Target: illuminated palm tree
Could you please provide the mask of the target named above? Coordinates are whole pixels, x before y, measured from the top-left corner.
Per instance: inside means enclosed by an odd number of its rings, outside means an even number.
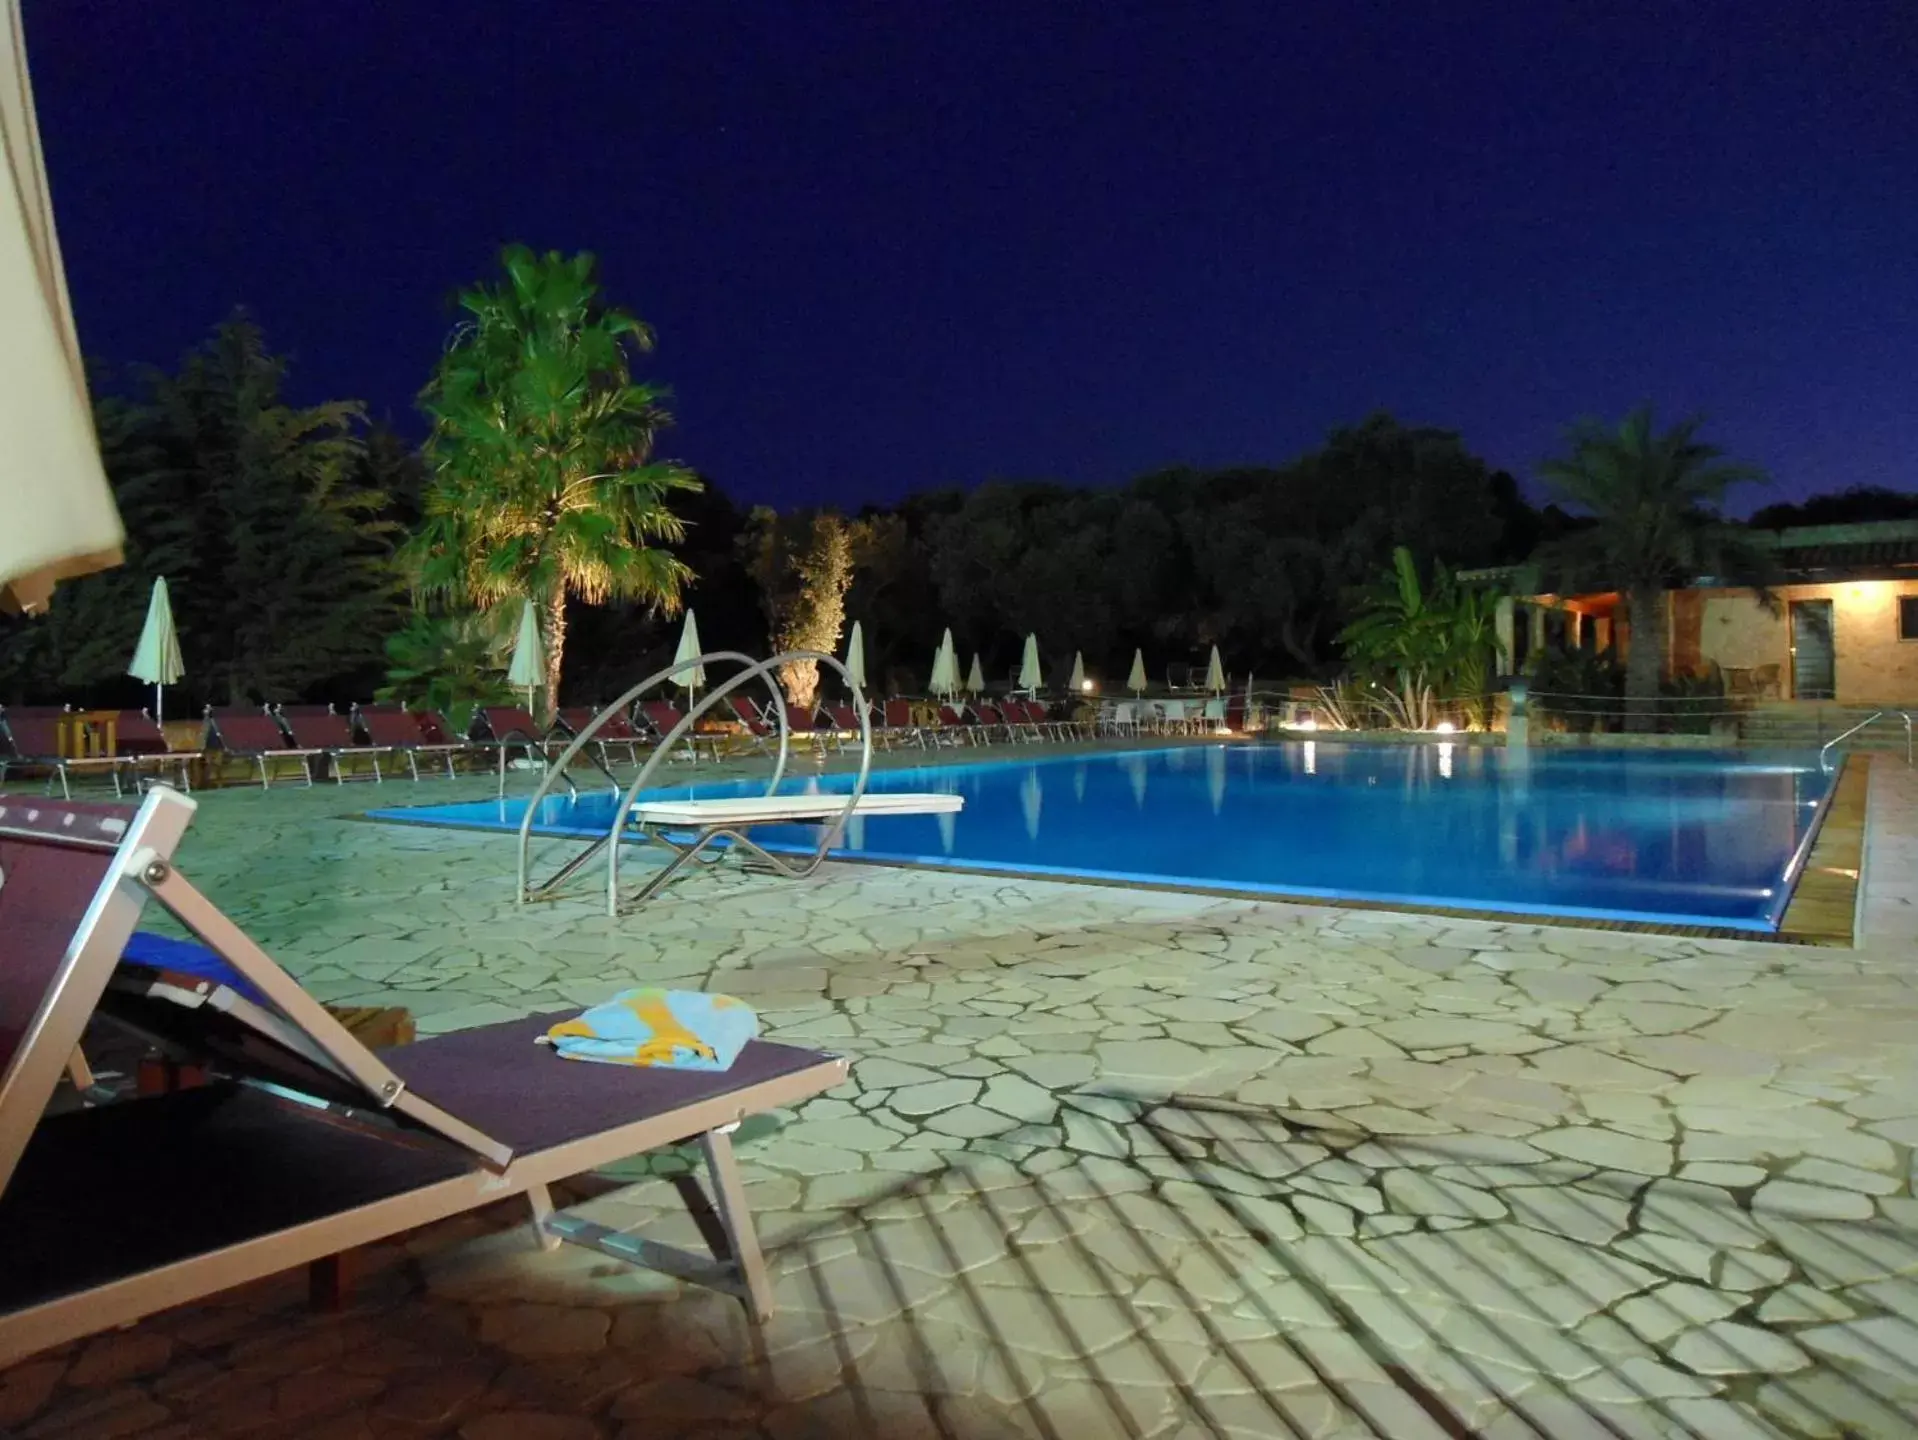
[[[456,329],[420,402],[434,423],[424,449],[432,474],[423,503],[423,526],[408,548],[420,592],[485,606],[531,596],[541,612],[550,704],[558,701],[569,596],[594,605],[612,599],[639,600],[673,613],[690,572],[665,546],[683,538],[683,525],[667,504],[673,492],[699,488],[693,474],[675,463],[650,459],[656,433],[671,423],[662,389],[632,380],[631,357],[652,347],[652,332],[637,318],[602,302],[593,256],[537,255],[521,245],[502,252],[503,282],[469,288],[458,299],[468,318]]]
[[[1640,407],[1614,427],[1592,420],[1581,421],[1568,432],[1566,455],[1542,463],[1538,472],[1571,507],[1588,513],[1595,523],[1549,544],[1538,556],[1548,584],[1562,592],[1601,587],[1621,591],[1630,628],[1625,683],[1628,730],[1652,729],[1664,658],[1665,598],[1668,588],[1712,576],[1721,585],[1749,585],[1767,603],[1776,561],[1751,542],[1748,530],[1725,521],[1717,511],[1731,485],[1765,480],[1762,471],[1727,459],[1724,452],[1695,438],[1702,421],[1694,417],[1658,434],[1650,407]]]

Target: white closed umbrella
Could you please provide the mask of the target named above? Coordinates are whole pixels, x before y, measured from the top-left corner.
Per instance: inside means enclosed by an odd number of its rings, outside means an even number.
[[[128,668],[129,674],[155,687],[153,718],[156,724],[163,722],[163,690],[166,685],[177,683],[184,675],[183,659],[171,608],[168,586],[164,576],[154,580],[145,622],[134,654]]]
[[[545,658],[533,602],[529,598],[524,605],[508,671],[509,684],[525,687],[527,694],[527,710],[533,712],[533,690],[543,682],[545,675]]]
[[[1142,649],[1137,649],[1128,678],[1127,687],[1137,695],[1141,695],[1148,685]]]
[[[675,665],[697,658],[703,653],[694,612],[688,607],[679,645],[674,656]],[[689,669],[677,671],[673,678],[675,684],[689,692],[695,692],[705,684],[705,674],[703,666],[696,666]]]
[[[101,462],[66,285],[27,67],[19,0],[0,0],[0,338],[0,516],[0,609],[44,610],[57,582],[120,564],[123,529]]]
[[[965,688],[968,693],[975,696],[982,695],[987,687],[980,655],[976,651],[973,656]]]
[[[1036,633],[1029,633],[1026,638],[1018,681],[1019,688],[1030,693],[1036,693],[1043,683],[1038,643]]]
[[[845,663],[851,684],[856,691],[863,694],[866,687],[865,655],[862,624],[855,619],[850,631],[845,658]]]
[[[1226,688],[1226,681],[1219,649],[1215,643],[1211,648],[1205,683],[1206,690],[1213,694],[1222,694]]]
[[[935,654],[933,669],[929,685],[930,693],[949,700],[959,688],[958,664],[951,630],[947,628],[944,632],[941,643]]]
[[[1087,688],[1087,680],[1082,653],[1075,651],[1073,663],[1068,684],[1071,691],[1075,694],[1084,692]]]

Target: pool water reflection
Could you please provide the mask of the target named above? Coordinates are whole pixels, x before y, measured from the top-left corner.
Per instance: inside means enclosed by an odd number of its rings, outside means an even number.
[[[1775,931],[1790,894],[1787,872],[1833,781],[1807,752],[1674,752],[1304,741],[1258,745],[1197,745],[1086,756],[1017,755],[988,762],[875,772],[871,789],[955,791],[967,800],[958,815],[869,817],[853,822],[836,853],[866,859],[1333,899]],[[383,819],[516,830],[527,802],[512,799],[374,812]],[[605,792],[543,801],[535,829],[544,834],[604,834],[615,799]],[[650,793],[676,797],[757,794],[763,780],[684,784]],[[802,827],[768,827],[754,838],[810,850],[815,842]],[[850,775],[788,780],[786,792],[845,791]]]

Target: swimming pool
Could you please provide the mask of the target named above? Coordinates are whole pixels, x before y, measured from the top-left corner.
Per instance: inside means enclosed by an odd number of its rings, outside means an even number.
[[[1257,745],[1204,745],[1091,755],[1006,757],[984,762],[874,772],[869,789],[957,792],[967,801],[959,815],[869,817],[854,821],[835,854],[848,858],[1336,900],[1774,932],[1789,898],[1795,862],[1834,780],[1805,752],[1639,751],[1534,747],[1528,751],[1449,744],[1397,745],[1305,741]],[[516,831],[528,802],[512,799],[380,810],[375,819]],[[543,800],[534,830],[545,835],[602,835],[613,817],[614,796],[604,792]],[[700,782],[649,791],[659,797],[759,794],[765,780]],[[753,832],[769,848],[812,849],[817,841],[796,825]],[[788,778],[784,793],[845,792],[852,776]]]

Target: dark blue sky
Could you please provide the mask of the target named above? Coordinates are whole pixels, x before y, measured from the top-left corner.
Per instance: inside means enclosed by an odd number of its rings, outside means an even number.
[[[1706,411],[1718,442],[1773,471],[1777,499],[1866,482],[1918,489],[1918,11],[1909,0],[1714,4],[1133,3],[494,3],[26,0],[27,37],[82,344],[106,361],[169,361],[242,302],[295,359],[301,398],[356,395],[404,422],[449,326],[451,291],[486,272],[500,242],[597,251],[610,295],[658,327],[654,375],[674,387],[680,424],[663,447],[746,500],[855,502],[1000,475],[1112,483],[1161,464],[1281,461],[1374,408],[1458,429],[1487,459],[1526,475],[1571,418],[1653,400],[1666,412]]]

